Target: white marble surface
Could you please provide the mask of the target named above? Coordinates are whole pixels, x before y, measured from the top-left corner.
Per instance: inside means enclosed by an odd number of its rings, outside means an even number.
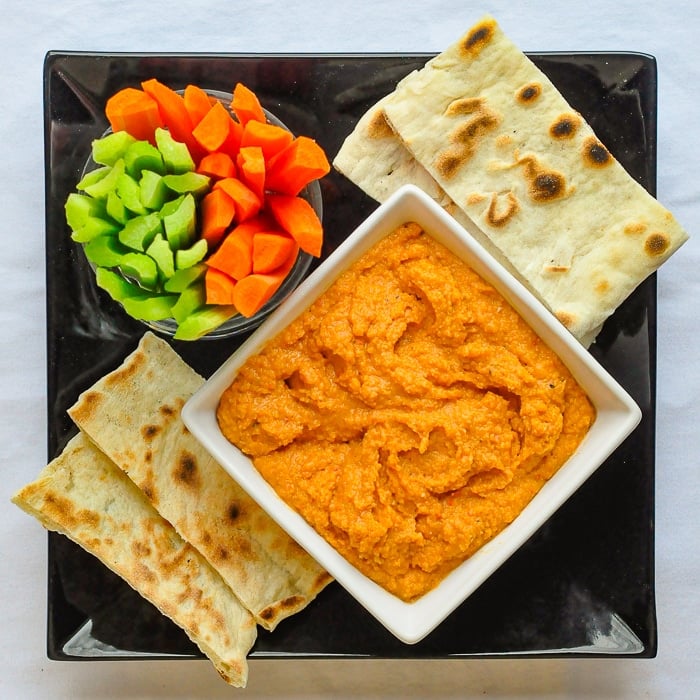
[[[228,52],[383,51],[440,51],[485,12],[491,12],[523,50],[629,50],[653,54],[659,62],[658,195],[692,234],[700,232],[700,109],[700,11],[695,0],[644,3],[630,0],[589,0],[585,3],[557,5],[549,0],[472,2],[436,0],[337,3],[332,0],[308,0],[296,3],[184,0],[180,2],[79,0],[4,0],[0,38],[0,138],[4,175],[0,195],[4,217],[0,282],[2,290],[0,370],[2,374],[0,441],[2,445],[0,619],[0,698],[214,698],[234,695],[205,662],[51,662],[45,657],[46,595],[46,535],[40,527],[8,502],[11,494],[38,473],[46,458],[45,321],[42,94],[42,61],[47,50]],[[411,663],[396,661],[253,661],[246,697],[407,697],[700,698],[700,596],[700,527],[696,508],[700,490],[697,435],[700,374],[696,353],[700,304],[700,233],[659,272],[656,558],[659,652],[654,660],[481,660]]]

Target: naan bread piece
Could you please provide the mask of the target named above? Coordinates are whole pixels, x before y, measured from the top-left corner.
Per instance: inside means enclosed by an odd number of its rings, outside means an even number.
[[[283,619],[303,609],[332,578],[263,511],[204,449],[181,422],[180,411],[187,400],[205,381],[181,359],[166,342],[148,331],[122,365],[81,394],[77,402],[68,412],[77,425],[123,470],[144,493],[159,513],[172,524],[179,535],[201,552],[263,627],[271,630]]]
[[[579,339],[587,339],[650,273],[656,270],[688,237],[674,217],[628,174],[542,72],[505,36],[493,18],[487,16],[445,51],[403,79],[382,106],[388,122],[410,152],[457,205],[477,224],[568,329]]]
[[[247,654],[255,641],[257,630],[255,620],[204,558],[178,535],[170,524],[159,515],[136,486],[97,448],[82,433],[78,433],[59,456],[43,469],[36,481],[22,488],[12,499],[15,504],[37,519],[48,529],[61,533],[95,556],[183,629],[211,661],[223,679],[235,687],[245,687],[248,675]]]

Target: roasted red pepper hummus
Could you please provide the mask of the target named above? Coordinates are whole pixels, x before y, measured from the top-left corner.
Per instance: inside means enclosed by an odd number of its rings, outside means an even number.
[[[261,352],[247,361],[221,399],[217,418],[226,437],[249,456],[277,493],[362,572],[399,597],[410,602],[431,589],[450,571],[508,525],[574,451],[594,420],[594,408],[567,369],[493,287],[415,224],[406,224],[372,248],[303,314]]]

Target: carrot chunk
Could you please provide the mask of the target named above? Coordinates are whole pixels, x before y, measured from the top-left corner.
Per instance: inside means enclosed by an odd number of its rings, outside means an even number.
[[[244,126],[251,120],[266,122],[264,111],[255,93],[241,83],[237,83],[233,91],[231,107],[241,125]]]
[[[236,167],[234,162],[230,155],[221,151],[214,151],[204,156],[201,160],[197,168],[197,172],[207,175],[217,180],[236,176]]]
[[[249,146],[240,148],[237,158],[237,164],[240,178],[258,197],[262,201],[264,198],[266,169],[264,156],[262,150],[259,146]]]
[[[283,265],[291,255],[296,259],[298,252],[298,244],[287,233],[270,231],[262,231],[253,235],[252,265],[254,273],[269,273]]]
[[[276,155],[272,157],[267,165],[266,186],[268,190],[290,195],[296,195],[307,185],[312,181],[326,175],[330,170],[330,165],[322,148],[311,138],[304,136],[298,136],[289,145]]]
[[[255,314],[271,298],[281,285],[296,261],[296,255],[292,255],[282,266],[269,273],[252,273],[239,280],[234,289],[233,298],[235,306],[242,315],[249,317]]]
[[[108,120],[113,131],[125,131],[138,140],[145,140],[155,143],[154,133],[156,129],[163,126],[158,104],[153,98],[143,91],[132,87],[127,87],[117,92],[107,100],[105,112]]]
[[[201,199],[201,237],[207,241],[210,251],[220,243],[228,228],[232,224],[235,214],[235,205],[232,199],[222,189],[214,188]]]
[[[208,95],[203,89],[196,85],[188,84],[185,88],[183,96],[185,106],[189,115],[193,127],[196,127],[207,113],[216,100]]]
[[[269,211],[284,231],[290,234],[302,250],[314,256],[319,257],[321,253],[323,241],[323,229],[322,224],[312,206],[305,200],[297,196],[267,193],[266,201]]]
[[[155,100],[158,106],[163,123],[168,129],[175,140],[186,144],[193,158],[198,159],[202,156],[201,149],[192,135],[192,121],[185,105],[183,96],[154,78],[142,82],[142,89]]]
[[[219,188],[223,190],[233,199],[236,211],[235,218],[238,223],[244,222],[254,216],[260,211],[262,204],[261,198],[245,184],[235,177],[228,177],[215,182],[214,189]]]
[[[208,267],[205,273],[205,291],[207,304],[224,305],[232,305],[234,296],[233,292],[236,284],[235,280],[223,272],[213,267]]]
[[[210,153],[219,150],[228,139],[233,119],[229,112],[218,100],[209,110],[192,132],[192,136],[203,149]]]
[[[262,149],[265,160],[268,161],[292,142],[294,137],[291,132],[279,126],[254,120],[250,120],[246,124],[243,130],[241,142],[241,147],[252,146],[258,146]]]
[[[236,227],[226,236],[217,250],[207,260],[207,265],[227,274],[234,279],[239,281],[252,272],[252,259],[254,228],[243,224]]]

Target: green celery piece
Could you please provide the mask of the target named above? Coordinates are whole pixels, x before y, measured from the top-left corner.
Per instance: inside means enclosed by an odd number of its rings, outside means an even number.
[[[123,159],[118,159],[114,164],[106,175],[97,181],[83,188],[84,192],[96,198],[106,198],[109,192],[116,189],[121,176],[125,173],[125,165]]]
[[[164,284],[165,291],[176,293],[180,293],[203,278],[207,268],[204,263],[198,263],[193,266],[176,270],[174,274]]]
[[[101,166],[85,173],[76,186],[76,190],[84,191],[89,187],[97,183],[109,174],[112,170],[112,166]]]
[[[238,313],[234,306],[213,306],[209,305],[191,313],[185,320],[180,323],[174,335],[174,339],[179,340],[195,340],[212,331],[231,318]]]
[[[189,248],[182,248],[175,251],[175,264],[177,269],[185,269],[194,265],[202,261],[206,256],[208,249],[208,245],[206,239],[200,239]]]
[[[145,253],[130,252],[123,256],[119,264],[119,268],[125,276],[136,281],[140,287],[150,290],[155,290],[159,279],[158,268],[154,260]]]
[[[112,270],[102,267],[97,267],[95,273],[96,282],[99,287],[108,293],[111,298],[121,303],[130,298],[143,298],[145,294],[144,290],[137,285],[129,281],[120,274]]]
[[[182,323],[195,311],[205,306],[206,302],[206,293],[203,285],[193,285],[186,288],[179,296],[178,301],[172,306],[172,316],[178,323]]]
[[[131,214],[124,205],[116,190],[109,192],[106,199],[106,213],[118,223],[123,225],[131,218]]]
[[[157,266],[160,278],[166,281],[166,291],[172,291],[167,289],[167,281],[172,277],[175,272],[175,263],[174,254],[168,242],[162,234],[158,233],[146,250],[146,254],[152,258]]]
[[[142,215],[148,212],[141,202],[139,184],[134,178],[124,171],[120,175],[117,182],[116,190],[125,207],[130,211],[137,215]]]
[[[84,224],[79,229],[72,231],[71,238],[75,241],[81,243],[85,243],[99,236],[116,234],[119,230],[119,226],[110,220],[92,216],[88,216]]]
[[[172,308],[178,299],[177,295],[147,295],[149,296],[127,298],[122,303],[127,313],[134,318],[141,320],[160,320],[172,317]]]
[[[165,166],[168,173],[179,174],[195,170],[195,164],[186,145],[175,140],[167,129],[161,128],[157,128],[155,134],[156,146],[162,155]]]
[[[138,179],[144,170],[152,171],[162,175],[165,175],[165,165],[161,154],[156,147],[147,141],[135,141],[127,150],[124,155],[124,159],[126,170],[132,177]]]
[[[114,165],[117,160],[123,157],[130,145],[136,142],[135,138],[125,131],[118,131],[106,135],[92,142],[92,155],[93,159],[96,163],[109,166]]]
[[[166,203],[160,213],[169,244],[174,251],[187,247],[194,241],[196,233],[196,204],[193,195],[189,193],[171,202]]]
[[[144,170],[139,181],[139,194],[141,202],[146,209],[153,211],[160,211],[166,202],[170,192],[163,181],[163,176],[158,173],[148,170]]]
[[[178,194],[192,193],[195,197],[202,195],[209,189],[210,181],[209,177],[200,173],[192,172],[187,172],[180,174],[171,174],[165,175],[163,179],[166,186],[173,191]]]
[[[133,250],[143,252],[151,243],[157,234],[163,231],[161,220],[157,212],[153,212],[143,215],[137,216],[129,220],[118,234],[120,242]]]
[[[87,195],[73,192],[68,195],[64,207],[66,219],[69,227],[74,231],[83,227],[86,223],[89,217],[95,217],[104,218],[106,214],[104,202]]]
[[[116,236],[110,235],[103,235],[92,239],[84,245],[83,249],[87,258],[95,265],[108,268],[117,267],[121,261],[122,257],[128,253],[129,249],[122,245]]]

